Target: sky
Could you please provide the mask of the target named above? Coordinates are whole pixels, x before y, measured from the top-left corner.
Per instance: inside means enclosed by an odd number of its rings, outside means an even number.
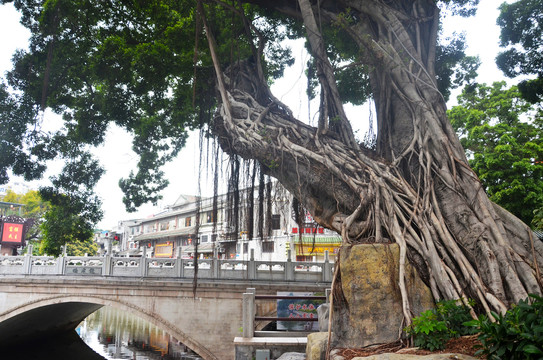
[[[102,198],[104,214],[104,218],[97,226],[101,229],[112,229],[120,221],[151,216],[165,206],[173,204],[180,194],[198,194],[198,167],[199,162],[198,137],[197,133],[191,134],[186,146],[175,160],[166,165],[164,171],[171,184],[162,192],[163,198],[157,206],[143,205],[138,212],[130,214],[125,211],[122,201],[122,192],[117,184],[120,178],[127,177],[130,171],[136,169],[137,157],[131,150],[131,137],[119,127],[110,126],[107,132],[105,143],[93,152],[100,160],[106,171],[96,188],[96,193]],[[482,64],[479,70],[478,82],[490,83],[504,78],[502,73],[496,67],[494,59],[499,50],[499,29],[495,22],[499,12],[497,8],[502,1],[490,0],[481,0],[476,16],[468,19],[458,18],[446,20],[444,24],[445,34],[466,31],[467,49],[468,55],[479,55]],[[297,59],[292,67],[286,70],[284,78],[275,82],[272,90],[277,98],[286,103],[298,118],[312,118],[318,107],[312,104],[310,117],[308,110],[307,97],[305,93],[306,80],[303,74],[307,56],[301,47],[297,46],[293,52]],[[0,5],[0,51],[0,75],[11,68],[11,57],[15,50],[27,47],[29,33],[19,22],[19,15],[11,4]],[[62,162],[52,162],[44,180],[26,184],[32,189],[37,189],[40,184],[46,184],[48,178],[61,170]],[[357,118],[368,119],[368,106],[360,108],[348,107],[346,111],[350,119]],[[47,125],[54,126],[60,123],[58,116],[47,112],[44,118]],[[212,195],[210,183],[204,180],[201,184],[202,195]],[[455,104],[456,90],[451,97],[449,107]],[[361,137],[365,131],[364,124],[359,130]],[[12,181],[24,182],[21,178]]]

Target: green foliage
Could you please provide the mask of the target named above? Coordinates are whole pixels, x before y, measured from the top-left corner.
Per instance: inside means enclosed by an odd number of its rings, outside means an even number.
[[[414,339],[415,346],[430,350],[431,351],[443,349],[451,336],[451,335],[444,320],[439,320],[438,314],[432,310],[428,310],[420,314],[420,316],[413,319],[413,323],[405,329],[408,335],[413,335],[415,340]]]
[[[469,325],[476,327],[480,333],[479,338],[482,344],[482,349],[477,352],[486,355],[488,360],[520,360],[543,359],[543,298],[536,295],[530,295],[530,298],[520,301],[518,305],[514,306],[504,315],[492,313],[495,321],[491,321],[488,317],[482,316],[477,320],[470,321]]]
[[[133,149],[140,158],[137,170],[121,181],[121,186],[126,195],[125,204],[130,211],[147,201],[157,203],[157,193],[167,185],[160,168],[178,154],[187,139],[187,130],[199,128],[210,122],[216,105],[215,76],[201,23],[197,26],[195,1],[173,0],[127,2],[50,0],[43,2],[16,1],[14,5],[22,14],[22,22],[32,33],[28,51],[19,51],[14,57],[14,69],[6,76],[10,86],[25,96],[10,98],[4,88],[0,89],[0,117],[13,127],[11,143],[0,142],[0,152],[5,153],[4,148],[13,153],[8,159],[0,158],[0,183],[7,181],[7,169],[31,179],[43,175],[44,159],[59,156],[70,158],[75,150],[84,151],[86,145],[97,145],[103,142],[109,123],[114,122],[134,135]],[[298,32],[296,22],[274,12],[244,5],[244,11],[249,19],[265,17],[267,21],[258,21],[255,25],[269,42],[265,50],[269,80],[282,75],[284,68],[293,62],[289,49],[281,45],[281,40]],[[219,4],[205,3],[206,18],[213,29],[220,29],[215,34],[219,54],[224,66],[252,56],[243,20]],[[65,125],[63,130],[50,134],[40,131],[40,111],[48,108],[62,115]],[[28,129],[37,129],[36,134],[29,134]],[[285,23],[292,28],[286,32]],[[199,42],[196,57],[194,50]]]
[[[534,217],[532,221],[532,225],[534,228],[535,229],[542,230],[543,232],[543,207],[540,208],[535,210],[534,211]]]
[[[505,89],[505,82],[497,82],[490,86],[483,84],[467,87],[458,98],[459,104],[448,111],[449,119],[460,137],[461,142],[468,156],[470,165],[477,174],[490,199],[514,214],[527,224],[531,223],[535,212],[543,203],[543,137],[543,115],[540,109],[532,106],[522,99],[516,87]]]
[[[500,7],[500,14],[496,22],[501,27],[500,46],[508,48],[497,56],[496,63],[506,76],[511,77],[522,75],[535,75],[534,79],[520,81],[518,86],[524,98],[533,103],[543,101],[543,54],[541,50],[543,46],[543,3],[539,0],[523,0],[510,3],[504,2]]]
[[[439,316],[446,324],[452,336],[457,337],[474,334],[476,331],[472,328],[465,325],[465,323],[472,320],[472,316],[470,314],[470,309],[465,305],[458,305],[458,301],[454,300],[449,300],[438,302],[435,310]],[[470,300],[468,305],[474,306],[476,302]]]
[[[0,90],[0,109],[1,123],[9,125],[0,143],[0,153],[8,155],[0,158],[0,184],[7,181],[8,168],[29,180],[43,176],[46,160],[58,157],[69,159],[103,142],[109,123],[115,123],[134,135],[133,149],[139,157],[137,169],[119,182],[125,195],[124,204],[131,211],[146,202],[157,203],[159,192],[168,184],[160,167],[176,156],[185,143],[188,130],[200,128],[211,123],[216,104],[215,76],[204,30],[193,0],[128,1],[48,0],[44,1],[14,1],[14,5],[22,15],[22,24],[32,31],[28,50],[20,50],[14,56],[14,69],[7,74],[8,84],[21,96],[9,95],[4,84]],[[282,40],[306,36],[300,18],[277,11],[278,3],[271,1],[258,2],[261,7],[242,1],[230,4],[226,2],[203,2],[206,18],[216,40],[218,56],[224,68],[239,61],[254,56],[251,46],[257,42],[256,31],[249,32],[246,20],[250,20],[266,42],[263,59],[266,81],[271,82],[282,75],[285,68],[293,64],[291,51]],[[334,24],[322,23],[328,53],[337,71],[338,90],[343,101],[359,105],[371,97],[368,73],[376,69],[361,64],[366,56],[345,29],[345,25],[360,21],[360,14],[352,14],[346,9]],[[473,61],[466,59],[463,50],[463,39],[439,47],[437,59],[440,89],[445,95],[447,88],[469,78],[473,72]],[[46,108],[62,115],[64,129],[47,134],[41,127],[42,113]],[[438,2],[463,15],[473,13],[478,0],[444,0]],[[316,75],[314,71],[309,77],[311,83]],[[245,19],[237,15],[243,10]]]
[[[61,254],[61,246],[68,244],[84,243],[93,238],[93,224],[89,222],[83,217],[79,215],[85,205],[81,199],[74,199],[62,194],[50,194],[49,196],[55,203],[50,211],[45,214],[45,221],[41,226],[43,234],[43,239],[40,244],[40,254],[45,254],[57,256]]]
[[[471,319],[470,313],[468,307],[464,305],[458,305],[456,300],[445,301],[438,302],[435,309],[428,310],[422,313],[419,317],[415,317],[412,324],[404,329],[408,335],[414,336],[414,340],[415,346],[430,350],[431,351],[443,349],[448,341],[453,337],[457,337],[474,333],[473,329],[463,324]]]
[[[96,255],[98,249],[98,245],[93,241],[93,237],[83,241],[76,240],[78,241],[73,241],[67,244],[67,256],[84,256],[86,253],[88,256],[92,256]]]
[[[476,78],[478,68],[480,65],[480,61],[478,57],[466,56],[465,51],[465,39],[463,34],[455,34],[453,38],[442,39],[440,45],[436,50],[436,69],[437,85],[445,100],[448,101],[452,89],[456,89],[464,84],[470,84]]]
[[[62,245],[79,242],[84,243],[93,237],[94,225],[102,218],[101,202],[93,193],[92,189],[103,173],[103,169],[99,167],[97,162],[87,153],[80,153],[72,160],[67,162],[62,173],[52,179],[53,186],[41,188],[40,193],[41,197],[50,203],[51,207],[44,216],[45,221],[41,225],[43,239],[40,245],[40,253],[46,253],[52,255],[60,255]]]
[[[0,81],[0,122],[3,126],[0,126],[0,185],[9,182],[8,169],[11,169],[14,175],[20,175],[25,177],[25,180],[31,180],[41,177],[46,168],[45,161],[49,158],[51,158],[51,154],[38,144],[46,138],[43,134],[35,130],[34,125],[37,120],[36,115],[27,97],[10,94],[7,85]]]

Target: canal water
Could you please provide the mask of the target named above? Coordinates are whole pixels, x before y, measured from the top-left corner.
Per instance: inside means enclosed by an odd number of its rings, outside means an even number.
[[[143,360],[202,359],[176,339],[152,324],[142,319],[110,307],[103,307],[88,317],[77,327],[76,331],[47,341],[29,343],[11,350],[18,360],[106,360],[120,359]]]

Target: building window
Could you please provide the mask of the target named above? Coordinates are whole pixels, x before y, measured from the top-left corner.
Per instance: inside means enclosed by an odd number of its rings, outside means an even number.
[[[265,253],[270,253],[274,252],[274,242],[272,241],[263,241],[262,244],[262,252]]]
[[[279,230],[280,228],[280,224],[281,216],[278,214],[274,215],[272,215],[272,229],[275,230]]]
[[[206,218],[206,223],[212,223],[213,221],[213,212],[211,211],[207,211],[206,213],[205,220]]]
[[[191,217],[187,217],[186,219],[185,217],[185,227],[190,227],[191,225]]]
[[[160,223],[160,231],[164,231],[169,229],[169,224],[166,222],[162,222],[164,223]]]
[[[200,239],[200,243],[207,243],[208,241],[208,235],[201,235]]]
[[[243,243],[243,252],[244,254],[248,253],[248,243]]]

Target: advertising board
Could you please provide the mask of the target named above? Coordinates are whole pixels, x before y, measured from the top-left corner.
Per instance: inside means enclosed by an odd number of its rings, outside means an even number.
[[[277,299],[277,318],[283,318],[300,319],[300,321],[277,321],[277,330],[300,331],[318,331],[319,329],[318,321],[309,321],[306,319],[317,319],[317,307],[325,302],[324,300],[306,299]],[[277,292],[277,296],[294,296],[298,297],[305,296],[309,297],[316,296],[322,296],[326,294],[322,293],[309,292],[307,293],[301,292]]]
[[[5,222],[7,223],[2,223],[2,243],[22,243],[24,238],[23,235],[23,224],[13,223],[9,223]]]

